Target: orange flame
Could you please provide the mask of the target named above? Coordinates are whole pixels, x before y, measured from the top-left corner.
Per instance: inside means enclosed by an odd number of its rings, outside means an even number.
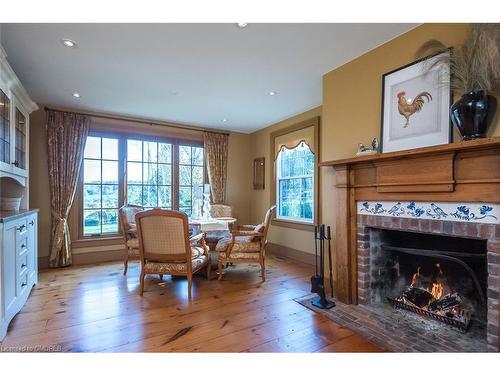
[[[420,265],[417,269],[416,273],[412,276],[412,280],[410,286],[411,287],[415,287],[415,285],[420,275]]]
[[[434,299],[439,300],[441,297],[443,293],[443,287],[441,283],[433,283],[432,286],[431,290],[428,291],[433,295]]]

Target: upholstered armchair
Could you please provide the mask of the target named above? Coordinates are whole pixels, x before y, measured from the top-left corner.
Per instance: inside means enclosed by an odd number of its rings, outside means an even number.
[[[119,208],[119,219],[123,238],[126,249],[125,257],[124,262],[124,275],[126,275],[128,268],[128,261],[131,259],[139,259],[139,247],[138,243],[135,219],[135,214],[143,210],[142,206],[127,204]]]
[[[193,274],[204,268],[206,269],[208,279],[210,279],[210,272],[211,266],[208,247],[205,242],[205,234],[201,233],[189,238],[188,216],[183,212],[157,209],[152,209],[136,214],[137,231],[139,243],[139,249],[141,260],[140,291],[141,297],[144,291],[145,276],[149,274],[186,276],[188,280],[188,298],[191,299],[191,293]]]
[[[276,206],[273,206],[268,210],[262,223],[257,225],[247,225],[239,226],[237,230],[231,232],[231,237],[220,240],[216,247],[218,254],[218,263],[219,281],[222,277],[222,269],[223,263],[259,263],[261,268],[261,275],[262,281],[265,281],[265,257],[267,242],[267,236],[272,218],[275,212]]]
[[[233,208],[229,205],[225,204],[211,204],[210,213],[212,218],[214,218],[218,220],[226,222],[228,225],[228,229],[231,230],[236,220],[233,216],[232,209]]]

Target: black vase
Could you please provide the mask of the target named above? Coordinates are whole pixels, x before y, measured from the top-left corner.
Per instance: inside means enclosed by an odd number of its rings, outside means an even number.
[[[463,95],[460,100],[453,104],[450,110],[450,116],[454,124],[460,132],[463,140],[469,140],[485,137],[488,129],[496,110],[497,101],[495,97],[487,94],[483,91],[473,91]]]

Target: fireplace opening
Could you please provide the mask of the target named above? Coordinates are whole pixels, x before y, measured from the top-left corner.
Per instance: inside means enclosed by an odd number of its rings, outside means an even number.
[[[471,324],[485,325],[487,321],[487,304],[486,300],[487,282],[487,244],[486,240],[431,234],[373,228],[370,232],[370,298],[372,302],[387,302],[398,308],[402,308],[430,319],[436,320],[466,331]]]

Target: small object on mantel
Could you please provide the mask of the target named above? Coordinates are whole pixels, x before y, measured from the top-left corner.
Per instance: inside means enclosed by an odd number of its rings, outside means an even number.
[[[365,146],[362,143],[358,144],[358,149],[356,154],[357,156],[378,154],[379,150],[378,151],[379,147],[378,139],[374,138],[371,143],[369,147]]]

